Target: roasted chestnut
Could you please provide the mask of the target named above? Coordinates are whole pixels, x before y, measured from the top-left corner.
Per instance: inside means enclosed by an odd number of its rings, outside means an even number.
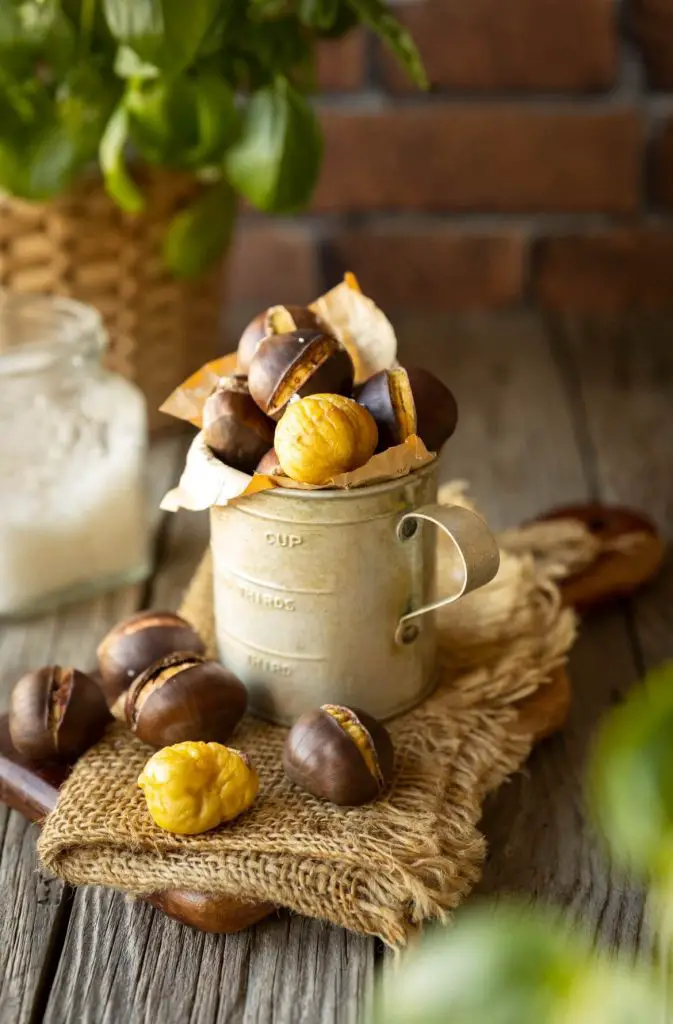
[[[283,762],[285,771],[291,781],[313,795],[339,805],[354,806],[366,803],[376,798],[391,781],[394,755],[392,742],[386,728],[374,718],[361,710],[334,705],[324,705],[303,715],[290,730],[284,748]]]
[[[275,425],[260,409],[250,395],[245,377],[237,375],[221,378],[215,391],[209,396],[204,405],[202,427],[205,441],[214,454],[226,464],[247,473],[252,473],[260,459],[273,443]]]
[[[452,391],[430,371],[417,367],[409,367],[407,373],[414,399],[417,423],[417,433],[429,451],[440,452],[444,444],[454,433],[458,419],[458,407]]]
[[[75,669],[56,666],[48,666],[24,675],[16,684],[10,697],[9,726],[12,743],[18,752],[34,761],[59,760],[69,762],[74,761],[100,738],[111,717],[101,689],[90,677]]]
[[[259,474],[271,476],[282,475],[282,471],[275,448],[270,448],[261,459],[256,468],[255,472]]]
[[[237,351],[237,368],[239,373],[247,374],[253,357],[260,341],[270,334],[281,333],[287,329],[276,322],[280,320],[275,314],[281,309],[287,311],[295,325],[289,329],[322,329],[323,325],[318,316],[306,307],[295,305],[286,305],[281,307],[273,306],[261,312],[247,325],[240,338]]]
[[[127,693],[125,715],[128,727],[144,742],[157,747],[163,747],[187,741],[226,742],[247,708],[247,691],[238,678],[218,663],[189,652],[177,652],[158,660],[136,679]]]
[[[205,644],[195,629],[185,619],[173,612],[148,610],[134,614],[118,623],[102,640],[97,651],[102,688],[110,707],[140,674],[162,657],[177,651],[189,651],[199,655],[205,652]]]
[[[382,451],[402,443],[417,432],[416,409],[411,386],[407,372],[403,367],[379,371],[357,389],[356,400],[370,412],[376,423],[379,437],[378,450]]]
[[[406,369],[397,367],[381,371],[367,380],[357,389],[356,398],[359,403],[369,410],[376,422],[379,433],[379,452],[402,443],[413,434],[419,435],[429,450],[438,452],[454,431],[457,423],[457,406],[453,393],[429,371],[419,368]]]
[[[297,330],[287,333],[268,336],[260,342],[250,365],[248,382],[250,393],[262,411],[274,419],[279,419],[291,398],[296,395],[300,397],[318,393],[338,394],[350,396],[353,387],[354,367],[346,348],[330,334],[313,330]]]

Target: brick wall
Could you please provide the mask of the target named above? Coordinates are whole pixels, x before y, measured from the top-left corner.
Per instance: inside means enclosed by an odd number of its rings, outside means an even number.
[[[304,302],[350,267],[384,308],[424,306],[440,310],[535,303],[548,309],[597,312],[673,307],[673,0],[417,0],[395,6],[420,45],[433,87],[429,95],[415,92],[373,40],[361,32],[326,46],[320,54],[319,75],[323,91],[319,104],[326,140],[324,167],[312,208],[306,215],[286,220],[244,215],[232,255],[229,291],[233,307],[251,309],[282,299]]]

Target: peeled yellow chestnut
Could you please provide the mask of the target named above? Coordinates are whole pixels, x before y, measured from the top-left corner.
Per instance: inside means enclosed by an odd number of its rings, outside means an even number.
[[[260,460],[256,468],[255,472],[259,474],[271,476],[281,475],[282,471],[275,448],[270,448]]]
[[[239,373],[247,374],[253,357],[260,341],[271,334],[284,332],[286,328],[277,323],[279,319],[275,314],[280,309],[285,309],[292,319],[294,326],[289,329],[307,329],[318,330],[324,328],[320,318],[307,307],[295,305],[286,305],[281,307],[273,306],[261,312],[247,325],[240,338],[237,351],[237,368]]]
[[[386,728],[374,718],[361,710],[327,704],[303,715],[290,730],[284,748],[283,763],[286,774],[292,782],[313,795],[339,805],[356,806],[376,799],[390,782],[392,775],[394,752],[392,742]]]
[[[160,659],[136,679],[127,693],[125,712],[127,726],[143,741],[158,748],[190,740],[196,741],[224,743],[231,735],[247,707],[247,691],[238,678],[218,663],[192,653],[178,652]]]
[[[75,669],[56,666],[48,666],[24,675],[15,686],[10,699],[9,726],[12,743],[18,752],[35,761],[58,760],[68,762],[74,761],[100,738],[111,717],[101,689],[90,677]]]
[[[353,387],[354,367],[346,348],[330,334],[315,330],[295,330],[288,333],[271,335],[260,342],[250,365],[248,381],[250,393],[262,411],[274,419],[279,419],[291,398],[320,393],[350,395]]]
[[[246,378],[236,375],[221,378],[216,389],[207,399],[204,406],[202,428],[205,441],[214,454],[226,464],[247,473],[252,473],[259,460],[273,442],[274,424],[260,409],[250,395]]]
[[[139,675],[160,658],[178,651],[189,651],[199,655],[204,653],[205,645],[198,633],[185,619],[173,612],[149,610],[136,613],[119,622],[104,638],[98,647],[97,654],[101,678],[101,686],[110,707]]]
[[[353,400],[340,395],[322,394],[306,397],[290,404],[276,429],[275,448],[281,468],[285,475],[298,482],[316,485],[325,484],[336,475],[354,470],[365,464],[374,452],[377,442],[376,424],[368,411]]]
[[[409,367],[407,373],[415,403],[417,423],[417,433],[429,451],[440,452],[444,444],[452,435],[456,429],[458,418],[458,409],[455,397],[449,388],[430,371],[417,367]]]
[[[379,371],[358,388],[355,396],[357,401],[372,414],[377,426],[379,438],[378,450],[382,451],[402,443],[417,432],[416,408],[411,386],[407,372],[403,367]]]

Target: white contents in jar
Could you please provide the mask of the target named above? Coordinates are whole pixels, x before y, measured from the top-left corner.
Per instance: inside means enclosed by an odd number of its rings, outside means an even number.
[[[140,578],[147,572],[148,546],[144,489],[145,413],[143,399],[125,380],[107,374],[81,388],[74,380],[72,387],[40,390],[27,378],[2,387],[3,436],[0,440],[0,616],[35,610],[55,595],[83,592],[113,582]]]

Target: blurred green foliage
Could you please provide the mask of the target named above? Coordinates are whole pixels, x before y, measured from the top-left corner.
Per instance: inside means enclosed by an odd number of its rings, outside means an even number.
[[[373,1017],[375,1024],[656,1024],[667,1020],[666,994],[673,970],[667,955],[659,969],[596,950],[581,930],[570,926],[549,911],[506,903],[464,911],[450,928],[435,928],[385,981],[378,994]],[[589,800],[613,858],[651,885],[652,917],[658,924],[664,950],[670,949],[673,923],[673,665],[665,665],[651,672],[644,682],[603,724],[590,762]]]
[[[386,42],[413,80],[421,87],[428,85],[413,40],[380,0],[0,0],[0,190],[32,200],[46,200],[69,186],[97,154],[108,191],[125,211],[140,212],[145,202],[126,165],[129,153],[146,163],[193,172],[204,184],[204,193],[189,210],[182,211],[165,247],[173,270],[179,274],[197,274],[217,259],[230,237],[239,194],[262,211],[288,213],[306,205],[317,179],[321,158],[321,132],[306,94],[315,89],[314,59],[317,40],[337,36],[363,22]],[[181,253],[179,239],[202,251]]]

